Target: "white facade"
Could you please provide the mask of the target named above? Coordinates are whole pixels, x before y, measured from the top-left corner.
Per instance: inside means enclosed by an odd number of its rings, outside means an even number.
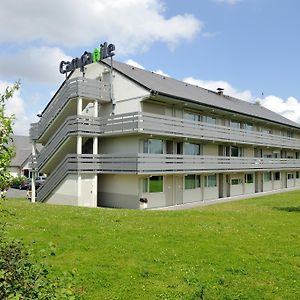
[[[168,95],[163,91],[174,82],[164,77],[118,63],[113,73],[112,91],[113,101],[111,101],[111,91],[109,67],[103,62],[88,65],[83,79],[79,70],[74,71],[45,109],[39,123],[32,124],[31,138],[44,146],[37,158],[37,170],[48,175],[45,183],[37,192],[38,200],[49,203],[95,207],[100,206],[133,208],[134,209],[170,206],[193,202],[199,202],[300,186],[300,127],[288,121],[284,125],[281,118],[277,123],[273,112],[270,120],[259,116],[249,116],[238,108],[238,104],[245,105],[241,101],[210,92],[209,97],[218,97],[218,101],[236,101],[236,111],[224,110],[217,106],[209,106],[201,102],[201,93],[198,102],[183,99],[180,95],[185,88],[196,88],[179,82],[174,83],[174,90],[178,89],[178,94]],[[136,78],[130,77],[135,72],[141,76],[158,82],[158,90],[150,89]],[[260,110],[253,106],[254,115]]]

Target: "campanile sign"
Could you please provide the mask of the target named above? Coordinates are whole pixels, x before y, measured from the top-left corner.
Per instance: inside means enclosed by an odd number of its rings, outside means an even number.
[[[108,45],[106,41],[105,43],[101,44],[99,48],[95,48],[93,52],[89,52],[85,51],[81,57],[72,59],[72,61],[61,61],[59,66],[59,70],[61,74],[65,74],[74,70],[78,68],[81,68],[82,73],[84,69],[84,66],[95,62],[98,62],[104,59],[109,57],[112,58],[115,54],[112,52],[116,49],[114,44],[110,44]]]

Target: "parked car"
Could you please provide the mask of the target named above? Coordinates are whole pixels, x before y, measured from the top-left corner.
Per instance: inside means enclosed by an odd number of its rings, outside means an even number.
[[[28,179],[24,181],[25,182],[20,183],[19,188],[21,190],[26,190],[31,188],[31,179]]]
[[[36,188],[37,188],[44,184],[44,183],[46,179],[46,177],[44,176],[39,176],[35,178],[35,184]]]

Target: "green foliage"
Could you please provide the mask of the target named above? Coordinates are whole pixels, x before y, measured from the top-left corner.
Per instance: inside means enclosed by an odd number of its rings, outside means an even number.
[[[0,94],[0,190],[4,190],[8,188],[11,177],[8,170],[12,157],[15,155],[15,149],[12,144],[12,140],[11,136],[13,132],[13,127],[12,129],[14,117],[15,116],[6,114],[6,104],[9,99],[13,97],[14,92],[18,90],[20,86],[20,82],[16,82],[12,87],[7,87],[4,94]]]
[[[27,201],[9,199],[4,206],[17,214],[18,218],[7,216],[6,221],[10,223],[9,232],[10,236],[21,238],[28,243],[33,242],[32,247],[36,255],[44,254],[43,260],[52,265],[58,277],[62,271],[77,269],[76,286],[81,291],[85,292],[83,299],[214,299],[300,299],[300,238],[300,191],[294,191],[275,195],[203,207],[182,211],[141,211],[117,209],[93,209],[76,207],[47,205],[38,203],[32,204]]]
[[[14,186],[17,187],[19,186],[27,180],[28,180],[27,177],[23,176],[15,176],[14,178],[13,176],[10,182],[10,186]]]

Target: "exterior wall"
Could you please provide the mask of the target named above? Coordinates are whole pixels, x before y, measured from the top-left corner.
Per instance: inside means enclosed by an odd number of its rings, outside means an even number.
[[[13,166],[9,168],[10,174],[14,177],[16,177],[21,175],[21,171],[19,167],[15,167]]]
[[[79,203],[78,202],[78,178],[77,174],[68,174],[64,179],[59,185],[57,188],[55,188],[48,199],[47,203],[52,204],[71,205],[75,205],[76,207]]]
[[[254,157],[254,148],[250,147],[246,147],[242,148],[244,149],[244,157]]]
[[[184,190],[183,191],[183,203],[187,203],[194,202],[202,201],[202,188],[196,188],[198,189]]]
[[[120,208],[124,208],[139,209],[139,197],[140,199],[139,190],[139,179],[137,175],[130,175],[108,174],[99,174],[98,177],[98,206],[103,206]]]
[[[203,147],[203,155],[214,156],[218,156],[218,145],[214,144],[204,144]]]
[[[139,151],[139,143],[140,145],[139,139],[135,136],[117,136],[119,137],[101,139],[99,142],[99,153],[103,154],[120,153],[138,153]]]

